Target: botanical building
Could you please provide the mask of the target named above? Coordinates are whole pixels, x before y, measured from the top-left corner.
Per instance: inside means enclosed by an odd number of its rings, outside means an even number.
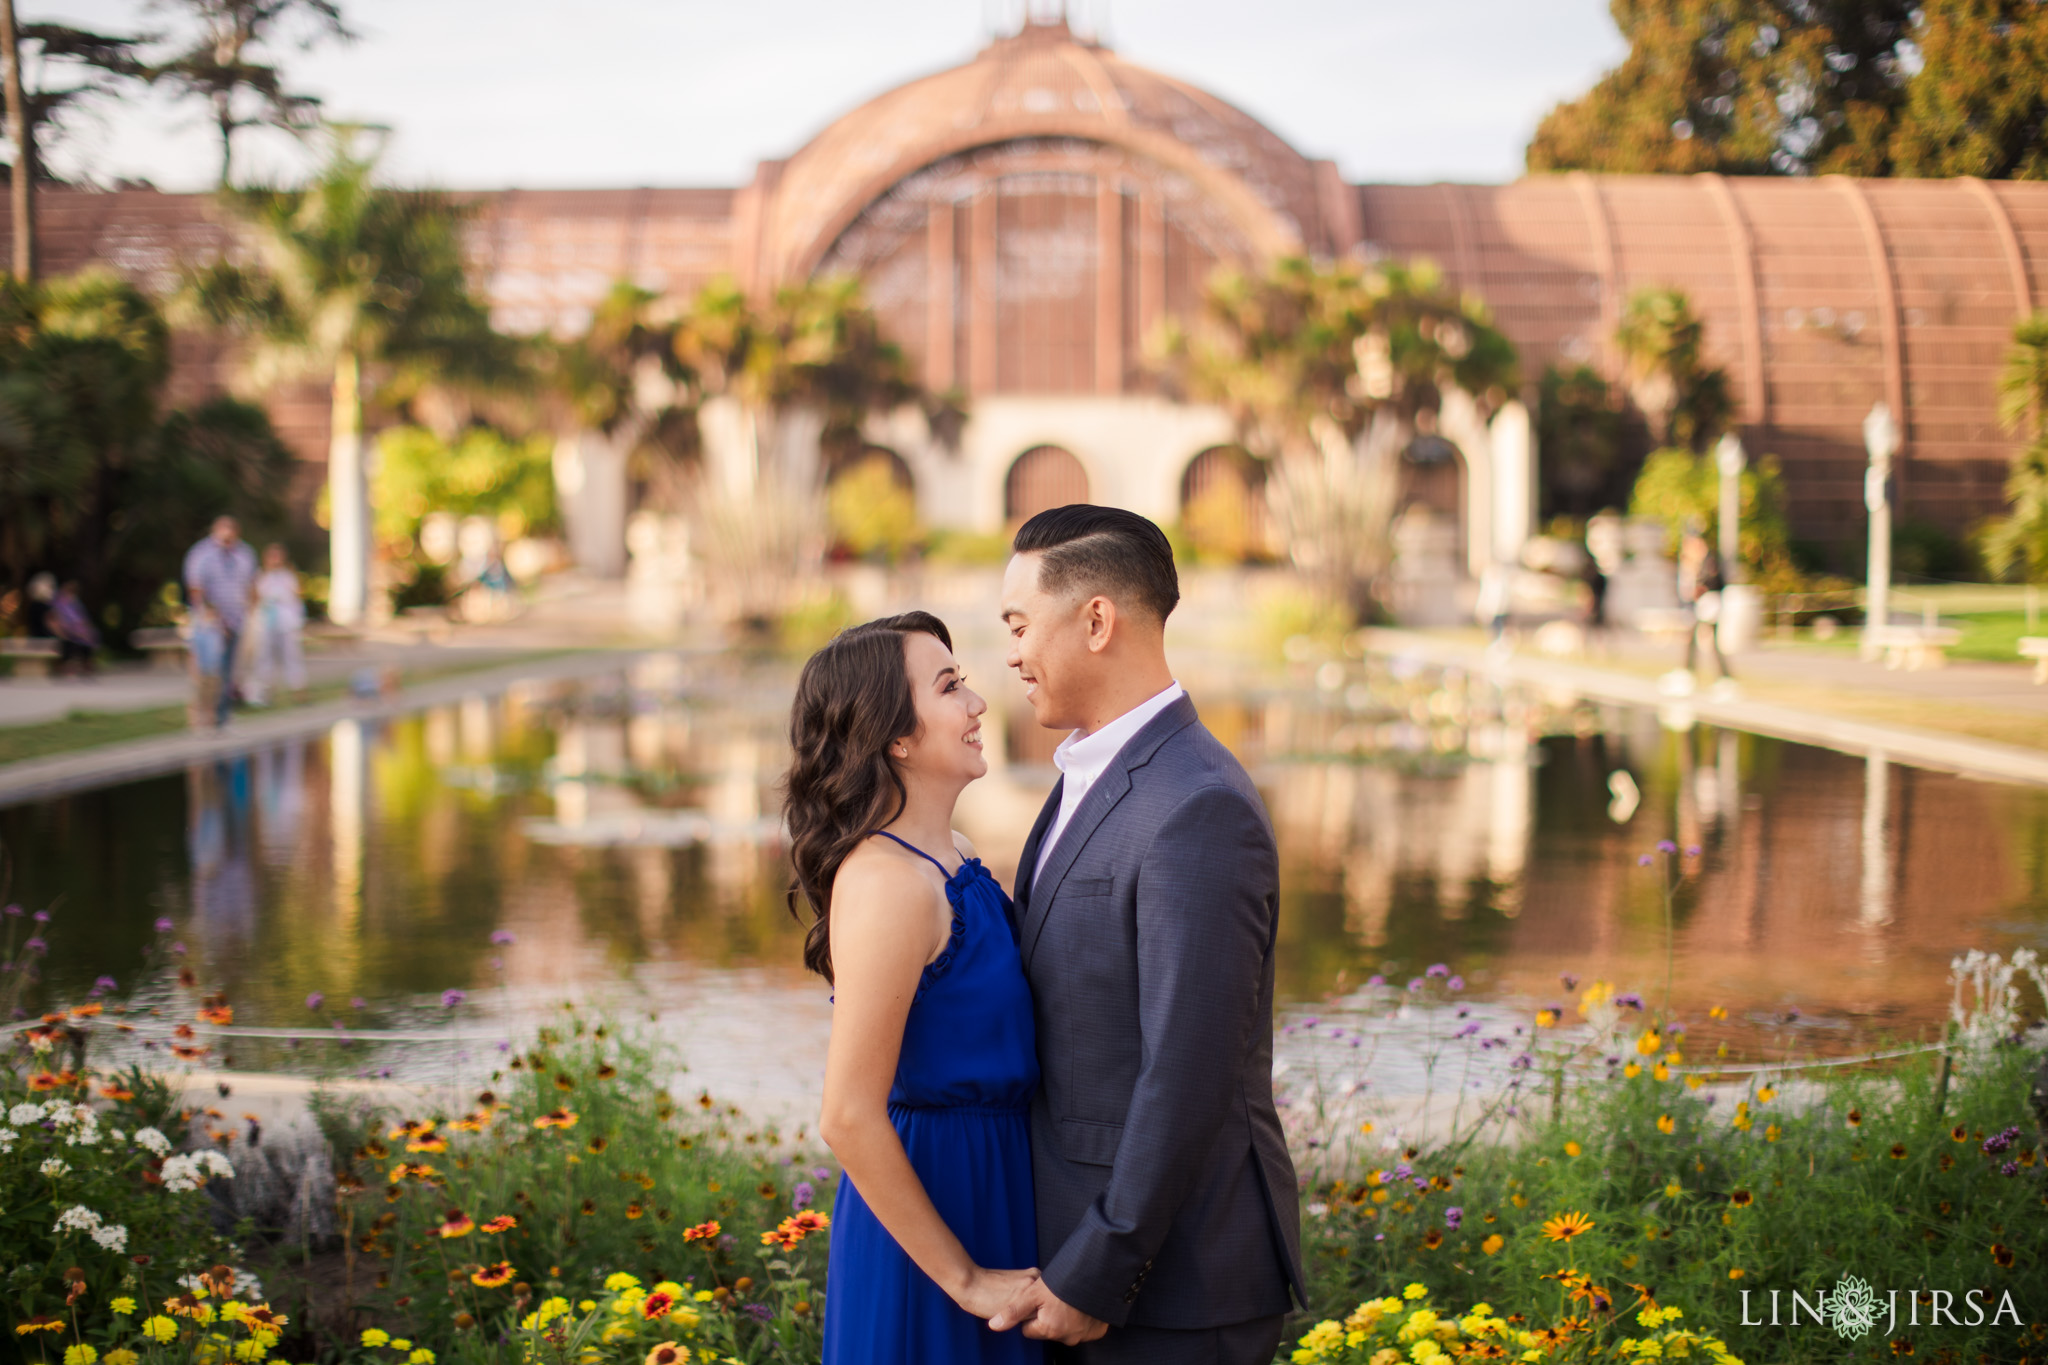
[[[2013,183],[1534,175],[1506,185],[1354,185],[1219,97],[1074,36],[1063,23],[1033,23],[958,66],[898,87],[843,115],[785,160],[764,161],[744,186],[487,194],[472,246],[481,282],[506,328],[575,330],[612,282],[625,277],[680,298],[725,272],[759,292],[815,272],[852,271],[931,389],[963,391],[971,416],[955,449],[933,444],[921,419],[879,424],[873,436],[902,459],[927,524],[991,531],[1042,506],[1081,498],[1122,504],[1167,520],[1214,478],[1235,477],[1224,416],[1163,397],[1141,368],[1141,341],[1162,317],[1191,313],[1211,267],[1290,253],[1431,256],[1455,285],[1483,298],[1519,349],[1529,385],[1549,363],[1586,361],[1617,374],[1611,336],[1628,293],[1651,284],[1685,288],[1707,322],[1709,361],[1726,368],[1748,450],[1782,457],[1798,535],[1840,544],[1862,535],[1863,415],[1881,398],[1903,417],[1896,495],[1905,515],[1957,530],[1998,507],[2010,440],[1995,426],[1995,379],[2014,319],[2048,300],[2048,186]],[[42,198],[48,265],[60,271],[96,258],[146,278],[221,239],[205,196],[55,191]],[[1527,528],[1532,504],[1526,417],[1506,429],[1446,410],[1442,433],[1459,452],[1453,471],[1409,484],[1463,522],[1468,563],[1510,551]],[[312,463],[325,455],[323,399],[311,394],[279,403],[279,420]],[[216,358],[192,348],[185,383],[218,382]]]

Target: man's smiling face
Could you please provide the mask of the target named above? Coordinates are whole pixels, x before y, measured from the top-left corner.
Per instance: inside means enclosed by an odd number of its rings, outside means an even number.
[[[1096,656],[1089,648],[1089,633],[1082,602],[1048,595],[1039,588],[1039,552],[1014,555],[1005,570],[1001,597],[1004,622],[1010,634],[1006,664],[1017,671],[1039,724],[1048,729],[1071,730],[1082,726],[1080,701],[1092,685]]]

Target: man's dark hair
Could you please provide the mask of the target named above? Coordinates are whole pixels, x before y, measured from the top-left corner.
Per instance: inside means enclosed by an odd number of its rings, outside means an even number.
[[[1159,527],[1145,517],[1117,508],[1082,503],[1045,510],[1027,520],[1018,530],[1012,547],[1017,554],[1039,552],[1038,586],[1048,594],[1064,596],[1074,592],[1104,595],[1119,603],[1134,605],[1164,623],[1180,598],[1172,547]]]

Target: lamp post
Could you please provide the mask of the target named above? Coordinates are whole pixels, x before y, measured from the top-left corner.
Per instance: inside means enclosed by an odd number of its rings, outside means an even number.
[[[1887,491],[1894,457],[1900,446],[1900,430],[1886,402],[1875,402],[1862,427],[1870,462],[1865,475],[1864,499],[1869,516],[1869,539],[1865,625],[1859,653],[1866,661],[1878,657],[1884,648],[1883,635],[1889,619],[1888,599],[1891,573],[1891,510]]]

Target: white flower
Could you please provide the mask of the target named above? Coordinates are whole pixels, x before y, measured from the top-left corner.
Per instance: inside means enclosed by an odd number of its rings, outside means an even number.
[[[10,1153],[19,1135],[13,1128],[0,1128],[0,1154]]]
[[[251,1272],[241,1268],[232,1268],[232,1286],[227,1290],[227,1297],[243,1299],[248,1302],[260,1302],[265,1298],[259,1281]],[[202,1282],[196,1274],[186,1274],[176,1282],[192,1293],[211,1292],[214,1286]]]
[[[104,1225],[92,1231],[93,1239],[103,1248],[117,1253],[125,1252],[128,1238],[128,1231],[125,1226],[115,1225]]]
[[[133,1142],[158,1157],[167,1156],[172,1148],[167,1137],[151,1125],[138,1130],[133,1136]]]
[[[59,1158],[51,1157],[42,1162],[39,1169],[42,1175],[51,1178],[59,1177],[69,1171],[69,1165]]]
[[[52,1050],[54,1046],[54,1039],[44,1034],[39,1033],[31,1036],[30,1042],[32,1050],[37,1053],[46,1053]]]
[[[126,1140],[126,1133],[121,1129],[117,1127],[110,1130],[110,1135],[113,1141],[118,1143]]]
[[[17,1103],[8,1112],[8,1123],[19,1126],[37,1122],[44,1117],[44,1106],[38,1103]]]
[[[173,1193],[189,1192],[200,1188],[205,1182],[205,1175],[193,1155],[180,1153],[169,1157],[164,1160],[160,1173],[165,1189]]]
[[[196,1161],[214,1175],[231,1179],[235,1174],[233,1166],[223,1154],[209,1149],[196,1154]]]
[[[104,1225],[100,1215],[82,1205],[75,1205],[61,1213],[52,1232],[78,1231],[96,1235],[103,1230]],[[126,1230],[121,1228],[121,1236],[125,1242]]]
[[[51,1101],[45,1107],[46,1116],[61,1128],[75,1124],[96,1124],[96,1115],[90,1106],[83,1104],[72,1104],[60,1101]]]

